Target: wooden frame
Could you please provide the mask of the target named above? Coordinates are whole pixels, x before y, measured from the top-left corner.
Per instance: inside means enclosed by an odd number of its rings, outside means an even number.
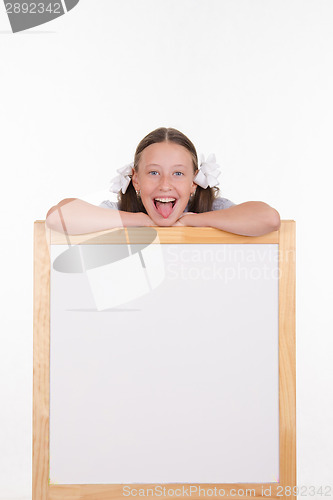
[[[263,484],[252,483],[228,484],[207,484],[195,485],[203,490],[224,489],[224,495],[237,499],[251,498],[256,499],[270,498],[272,500],[297,498],[296,491],[296,366],[295,339],[295,221],[282,221],[280,230],[260,237],[245,237],[210,228],[168,227],[156,227],[160,243],[277,243],[279,247],[279,400],[280,418],[279,422],[280,472],[279,482]],[[33,445],[32,468],[32,500],[106,500],[123,498],[122,485],[90,484],[64,485],[49,484],[49,456],[50,360],[50,265],[49,248],[50,244],[63,244],[67,242],[64,235],[46,230],[45,221],[35,221],[34,226],[34,322],[33,345]],[[93,233],[94,243],[108,243],[112,234],[112,243],[115,243],[114,230]],[[134,234],[136,243],[145,242],[145,228],[130,228],[132,242]],[[70,236],[72,244],[89,244],[92,235]],[[190,498],[196,500],[204,496],[201,491],[201,495],[192,493]],[[167,488],[179,488],[180,484],[166,484]],[[235,496],[236,490],[242,490],[239,496]],[[176,496],[162,496],[167,500]],[[145,489],[155,486],[144,484]],[[130,485],[139,489],[141,485]]]

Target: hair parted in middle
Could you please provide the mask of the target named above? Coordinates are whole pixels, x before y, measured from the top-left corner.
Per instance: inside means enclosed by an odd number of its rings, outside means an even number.
[[[193,167],[193,173],[196,173],[198,169],[198,159],[196,150],[192,142],[181,132],[173,128],[160,127],[149,133],[141,140],[136,149],[134,159],[134,170],[138,172],[140,158],[144,149],[151,145],[156,143],[169,142],[183,146],[189,151],[192,157]],[[211,211],[213,202],[218,195],[219,191],[219,187],[208,187],[205,189],[198,185],[196,191],[189,201],[188,208],[189,212],[201,213]],[[120,191],[118,195],[119,206],[119,210],[130,212],[140,212],[147,213],[140,197],[137,195],[131,179],[125,194]]]

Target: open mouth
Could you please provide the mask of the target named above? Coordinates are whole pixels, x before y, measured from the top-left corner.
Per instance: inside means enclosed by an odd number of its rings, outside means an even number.
[[[154,200],[154,204],[157,211],[163,218],[168,218],[172,212],[177,201],[175,198],[155,198]]]

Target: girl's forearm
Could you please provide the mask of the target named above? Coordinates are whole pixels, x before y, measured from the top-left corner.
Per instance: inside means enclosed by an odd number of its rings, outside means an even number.
[[[72,235],[89,233],[106,230],[117,227],[136,226],[146,226],[151,225],[151,221],[148,215],[141,213],[134,213],[115,210],[96,206],[79,199],[71,198],[62,201],[50,209],[46,217],[46,225],[50,228],[56,231]]]
[[[279,229],[280,225],[280,217],[278,212],[273,208],[263,202],[250,201],[225,209],[201,213],[192,215],[185,215],[181,220],[184,225],[200,227],[212,227],[236,234],[248,236],[260,236]]]

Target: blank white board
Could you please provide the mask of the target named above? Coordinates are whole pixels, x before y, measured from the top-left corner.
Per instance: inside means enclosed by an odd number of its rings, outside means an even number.
[[[51,246],[50,405],[50,482],[61,484],[180,483],[256,483],[279,482],[278,294],[278,244],[159,244],[126,246],[128,245],[106,245]],[[82,268],[75,263],[74,255],[80,260]]]

